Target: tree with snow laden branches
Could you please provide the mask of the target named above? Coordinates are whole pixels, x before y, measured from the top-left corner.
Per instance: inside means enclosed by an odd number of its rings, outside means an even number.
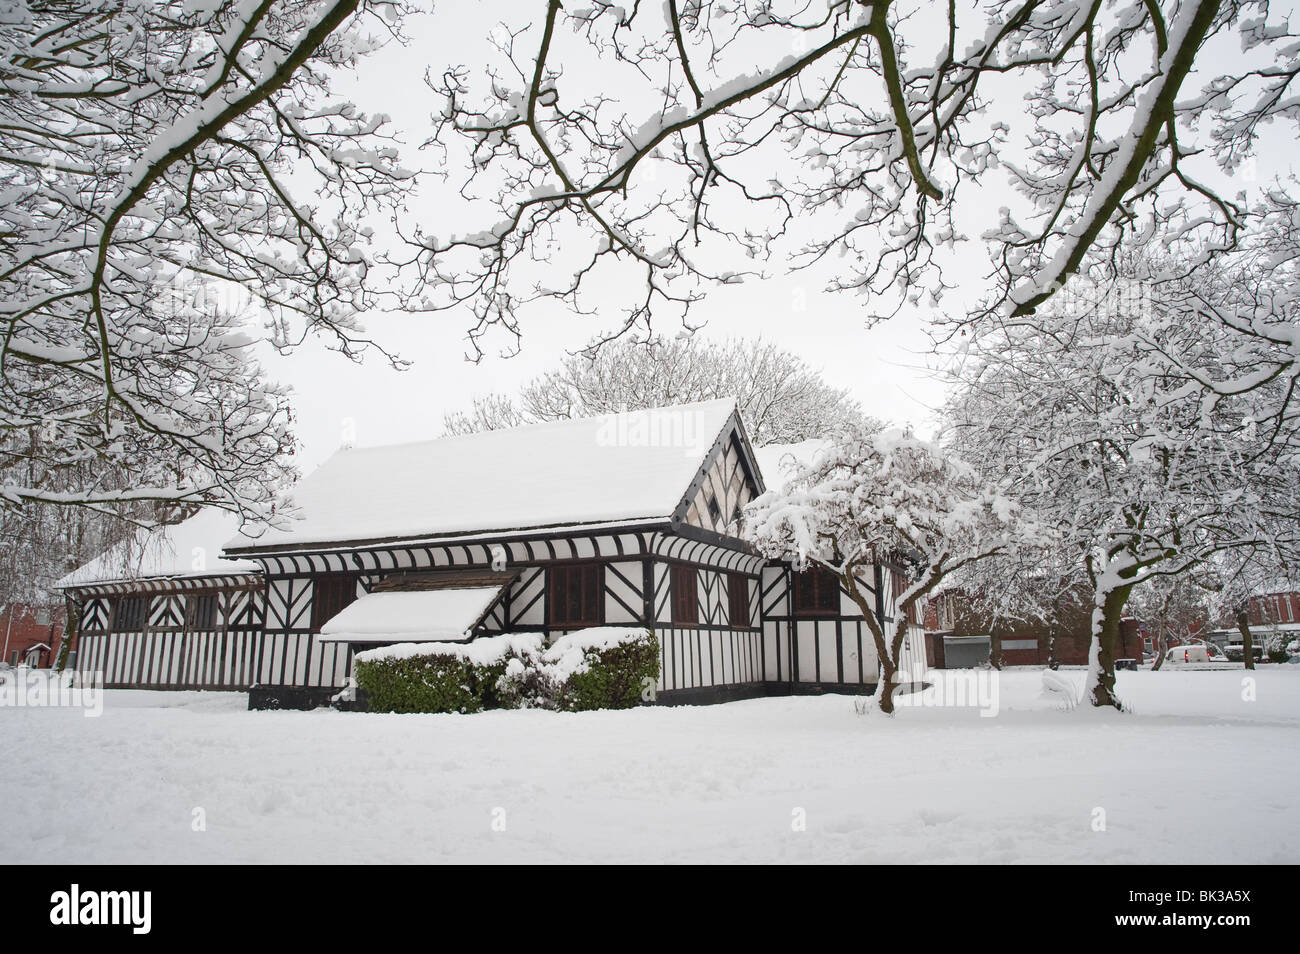
[[[187,2],[183,0],[0,0],[0,313],[5,327],[0,377],[0,493],[6,505],[125,507],[144,501],[215,504],[267,517],[274,493],[292,473],[290,414],[284,391],[269,381],[252,354],[255,335],[285,349],[312,332],[350,356],[366,346],[354,315],[377,301],[363,221],[370,213],[395,208],[413,181],[397,164],[382,120],[329,97],[330,72],[348,68],[391,33],[402,7],[368,0],[287,0]],[[256,313],[265,316],[265,333],[248,324]]]
[[[1240,318],[1271,298],[1266,289],[1279,275],[1262,276],[1248,268],[1235,272],[1204,269],[1161,284],[1161,295],[1131,294],[1133,286],[1091,286],[1027,317],[989,325],[972,338],[956,391],[946,410],[949,442],[977,466],[1009,487],[1033,515],[1054,531],[1063,550],[1054,559],[1079,561],[1094,591],[1093,640],[1087,689],[1092,704],[1121,707],[1114,691],[1114,649],[1124,607],[1133,589],[1156,576],[1185,574],[1220,554],[1243,553],[1265,546],[1295,547],[1297,486],[1296,451],[1290,393],[1294,355],[1287,357],[1286,329],[1291,315],[1264,310],[1238,328]],[[1125,265],[1143,289],[1141,257]],[[1163,266],[1158,274],[1178,273],[1176,267]]]
[[[1127,237],[1149,238],[1158,223],[1172,240],[1208,258],[1236,244],[1251,215],[1242,198],[1221,193],[1213,183],[1249,163],[1263,126],[1296,118],[1291,84],[1300,72],[1300,49],[1283,19],[1270,21],[1267,3],[1224,0],[983,0],[972,5],[875,0],[799,2],[672,0],[659,4],[538,2],[492,34],[498,56],[487,68],[457,66],[427,80],[444,101],[430,143],[467,161],[455,185],[484,209],[483,228],[466,235],[411,234],[409,260],[424,280],[412,299],[425,308],[473,307],[473,342],[496,326],[517,334],[520,308],[545,298],[591,313],[582,290],[609,275],[622,291],[620,319],[610,333],[646,332],[661,312],[690,324],[689,309],[713,287],[761,274],[768,261],[803,269],[833,260],[830,288],[863,292],[876,316],[892,314],[906,302],[933,303],[946,287],[942,269],[973,218],[993,264],[989,295],[977,313],[1027,315]],[[1010,204],[992,217],[984,212],[989,188],[1006,185]],[[1224,73],[1225,50],[1241,65]]]
[[[856,604],[874,640],[880,669],[876,695],[881,712],[893,713],[909,619],[945,578],[972,564],[1009,551],[1035,535],[1020,519],[1017,505],[997,489],[985,483],[972,468],[934,443],[920,440],[908,430],[845,427],[811,463],[793,462],[782,487],[770,490],[749,504],[744,514],[744,534],[766,557],[791,560],[798,570],[814,563],[832,572]],[[892,626],[876,617],[871,569],[883,561],[897,561],[907,566],[908,586],[897,595]]]
[[[456,434],[729,397],[735,397],[750,439],[757,446],[773,443],[795,443],[820,436],[843,423],[864,420],[860,407],[844,390],[831,387],[800,358],[772,343],[759,340],[731,340],[716,342],[693,336],[640,344],[630,341],[613,342],[592,355],[579,354],[566,357],[557,370],[538,376],[523,387],[517,399],[495,394],[475,401],[471,410],[446,416],[445,431]]]
[[[376,0],[156,0],[0,0],[0,182],[0,297],[6,324],[0,416],[9,435],[41,428],[40,446],[0,437],[3,499],[60,505],[152,499],[214,502],[265,513],[292,443],[286,399],[248,356],[249,330],[211,300],[244,294],[267,314],[269,340],[285,348],[314,332],[350,356],[369,344],[354,317],[389,295],[412,312],[469,306],[474,346],[494,326],[517,332],[520,308],[545,298],[591,314],[585,288],[617,289],[601,312],[621,311],[609,332],[649,337],[652,316],[667,309],[691,327],[688,311],[710,288],[759,274],[772,262],[810,268],[834,261],[833,289],[867,292],[877,316],[945,291],[942,265],[993,187],[1009,185],[1011,206],[977,227],[992,256],[992,284],[976,315],[1030,315],[1081,270],[1110,268],[1109,250],[1159,224],[1170,240],[1206,259],[1240,243],[1256,211],[1215,190],[1216,172],[1240,169],[1266,123],[1296,118],[1291,92],[1300,49],[1262,3],[1201,0],[983,0],[971,7],[885,0],[821,0],[815,3],[683,0],[628,6],[602,0],[512,8],[492,38],[499,55],[485,67],[452,67],[427,78],[441,100],[428,144],[471,211],[490,209],[481,229],[457,236],[405,225],[399,214],[414,178],[398,166],[383,120],[328,97],[331,80],[399,27],[408,7]],[[8,465],[36,454],[53,468],[90,458],[132,472],[130,490],[89,484],[53,492],[23,482]],[[372,253],[367,223],[396,217],[397,248]],[[1220,76],[1216,48],[1242,50],[1239,68]],[[381,281],[374,264],[397,268]]]

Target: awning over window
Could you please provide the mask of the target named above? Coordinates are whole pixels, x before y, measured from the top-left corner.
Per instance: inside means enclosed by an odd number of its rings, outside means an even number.
[[[319,639],[326,642],[381,643],[433,641],[454,641],[468,638],[471,630],[481,622],[509,584],[509,580],[484,585],[422,590],[373,592],[356,600],[322,626]]]

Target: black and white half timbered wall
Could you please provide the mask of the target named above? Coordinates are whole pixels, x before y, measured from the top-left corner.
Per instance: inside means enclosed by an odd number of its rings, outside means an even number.
[[[878,679],[879,659],[871,633],[857,605],[833,574],[815,566],[798,573],[786,562],[766,565],[761,572],[761,613],[766,666],[764,676],[769,683],[789,686],[791,692],[872,692]],[[874,599],[877,620],[886,633],[892,629],[897,611],[896,595],[906,583],[897,571],[876,565],[864,585]],[[924,639],[919,619],[911,619],[904,643],[901,668],[908,673],[924,668]]]
[[[100,678],[106,687],[167,689],[186,688],[244,690],[260,681],[261,662],[265,654],[263,621],[265,581],[257,573],[226,576],[179,578],[94,585],[67,591],[66,596],[78,607],[79,623],[73,670],[84,678]]]
[[[631,530],[619,533],[433,543],[423,545],[294,555],[268,560],[266,639],[268,666],[261,670],[264,684],[340,689],[350,673],[351,653],[347,644],[316,641],[320,627],[354,598],[402,579],[470,571],[505,571],[510,579],[473,633],[542,632],[550,639],[593,625],[646,625],[659,637],[661,657],[660,698],[663,702],[714,701],[785,692],[870,692],[878,679],[878,662],[872,637],[857,607],[833,576],[812,570],[797,574],[786,564],[769,564],[734,540],[704,541],[669,531]],[[871,584],[882,625],[893,625],[898,573],[882,567]],[[910,669],[924,654],[920,623],[914,622],[905,645],[904,664]],[[328,592],[326,608],[312,597]]]
[[[763,666],[758,609],[759,557],[735,545],[725,546],[663,532],[636,529],[623,532],[436,543],[257,557],[266,567],[265,663],[259,671],[262,685],[325,689],[345,686],[352,665],[349,644],[318,640],[320,627],[355,598],[408,578],[415,589],[421,580],[470,571],[507,573],[509,581],[473,633],[542,632],[549,639],[595,625],[644,625],[656,631],[662,651],[661,694],[717,687],[748,687],[749,694],[762,694]],[[681,612],[688,591],[691,613]]]

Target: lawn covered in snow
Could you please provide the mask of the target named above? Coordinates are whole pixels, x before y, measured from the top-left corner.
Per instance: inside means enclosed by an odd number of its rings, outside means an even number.
[[[895,718],[858,714],[848,696],[774,698],[712,706],[569,714],[538,711],[499,711],[470,715],[378,715],[334,712],[248,712],[243,694],[109,691],[101,718],[86,718],[76,709],[0,708],[8,751],[0,791],[7,836],[0,841],[1,862],[688,862],[1300,862],[1300,814],[1294,798],[1299,782],[1300,666],[1266,666],[1255,672],[1255,701],[1242,700],[1244,671],[1120,672],[1119,690],[1134,712],[1061,711],[1041,691],[1040,669],[1001,673],[998,715],[985,719],[973,708],[903,708]],[[1104,809],[1105,831],[1093,830],[1098,809]],[[1081,686],[1083,671],[1061,672]]]

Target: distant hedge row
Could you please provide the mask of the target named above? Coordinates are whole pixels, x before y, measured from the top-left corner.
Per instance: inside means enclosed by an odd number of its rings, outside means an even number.
[[[363,652],[356,655],[356,679],[369,711],[409,713],[471,713],[494,708],[541,708],[570,711],[631,707],[651,699],[660,674],[658,641],[650,630],[600,627],[563,636],[547,648],[538,634],[483,637],[467,643],[406,643]]]

